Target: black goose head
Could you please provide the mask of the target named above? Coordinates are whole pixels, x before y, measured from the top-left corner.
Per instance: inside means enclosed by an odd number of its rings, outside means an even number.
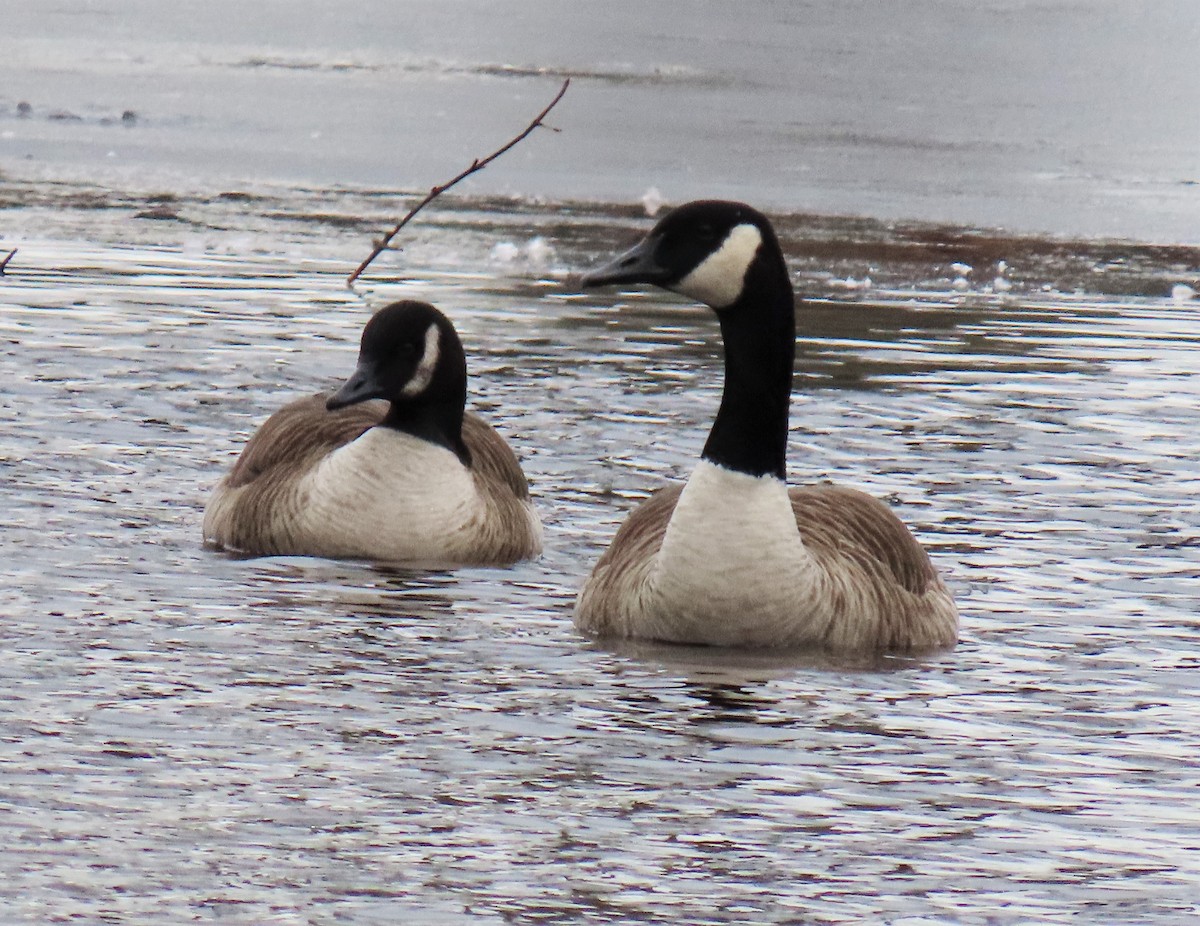
[[[724,345],[726,375],[721,405],[704,449],[703,458],[726,468],[755,476],[785,477],[789,406],[795,346],[795,299],[783,253],[770,223],[761,213],[742,203],[719,201],[696,201],[677,208],[664,217],[638,245],[608,265],[584,276],[583,287],[636,282],[654,284],[709,305],[718,313]]]
[[[772,251],[782,261],[776,237],[767,218],[751,207],[737,202],[708,200],[688,203],[669,212],[640,243],[607,265],[585,275],[580,284],[585,288],[618,283],[644,283],[653,284],[703,302],[720,311],[736,303],[742,297],[748,271],[764,251]]]
[[[357,368],[347,382],[326,401],[327,409],[334,410],[376,398],[388,400],[393,404],[393,416],[405,408],[441,405],[457,406],[460,416],[466,397],[466,363],[463,348],[454,327],[444,315],[431,305],[416,301],[400,301],[383,308],[369,320],[363,331]]]

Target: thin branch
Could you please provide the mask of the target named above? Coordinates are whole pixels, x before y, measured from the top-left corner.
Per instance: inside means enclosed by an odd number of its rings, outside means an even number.
[[[565,94],[570,84],[570,78],[566,78],[558,92],[548,105],[535,117],[523,131],[485,158],[474,160],[471,165],[449,181],[433,187],[425,197],[414,207],[381,239],[377,241],[372,251],[368,256],[347,279],[347,286],[351,286],[381,252],[387,249],[394,236],[424,207],[434,199],[470,175],[482,169],[526,138],[539,126],[545,127],[543,120]]]
[[[16,254],[18,250],[17,248],[12,248],[0,262],[0,276],[4,275],[7,266],[11,260]]]

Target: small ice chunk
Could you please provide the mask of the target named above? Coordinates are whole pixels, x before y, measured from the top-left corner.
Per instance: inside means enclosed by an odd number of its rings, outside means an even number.
[[[510,241],[501,241],[493,245],[489,254],[489,258],[493,263],[512,264],[520,261],[531,266],[540,267],[550,263],[555,255],[555,250],[552,244],[545,238],[537,235],[522,246]]]
[[[973,268],[971,265],[960,262],[951,263],[951,268],[959,277],[964,277],[972,272]]]
[[[665,203],[666,202],[658,188],[651,186],[643,195],[641,200],[647,217],[655,217]]]
[[[997,274],[992,284],[993,291],[997,293],[1005,293],[1011,291],[1013,285],[1004,277],[1010,267],[1005,260],[999,260],[996,265]]]
[[[957,276],[952,282],[952,288],[958,291],[964,291],[970,288],[970,282],[963,276]]]
[[[524,251],[527,258],[532,264],[540,266],[549,262],[555,254],[553,246],[542,236],[536,236],[525,245]]]
[[[868,276],[858,280],[851,275],[844,279],[836,279],[832,281],[832,285],[841,288],[849,290],[863,290],[871,288],[872,283],[871,278]]]
[[[1189,301],[1197,296],[1197,290],[1186,284],[1179,283],[1173,286],[1171,290],[1171,297],[1174,302],[1179,303],[1183,303]]]
[[[516,244],[506,241],[495,243],[490,252],[490,259],[495,262],[500,263],[511,263],[516,260],[520,253],[520,250]]]

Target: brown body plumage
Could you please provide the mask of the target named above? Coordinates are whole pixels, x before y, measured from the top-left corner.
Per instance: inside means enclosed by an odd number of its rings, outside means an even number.
[[[835,484],[788,488],[795,525],[817,575],[828,577],[821,586],[828,590],[828,606],[813,610],[808,617],[793,615],[766,645],[885,651],[925,650],[954,645],[957,635],[957,612],[950,595],[922,546],[884,503],[860,491]],[[595,566],[580,595],[575,612],[581,628],[600,637],[641,637],[648,622],[661,629],[657,637],[678,642],[711,642],[677,637],[672,631],[671,605],[654,596],[654,573],[666,533],[684,486],[674,485],[658,490],[631,513]],[[753,595],[747,595],[747,606],[753,609]],[[756,624],[761,615],[747,614]]]
[[[206,509],[203,531],[205,541],[217,547],[257,555],[300,555],[347,556],[385,560],[409,559],[393,550],[386,536],[361,532],[357,542],[334,538],[330,526],[310,526],[299,515],[308,502],[304,476],[314,471],[329,454],[353,442],[384,419],[389,404],[379,399],[328,412],[324,394],[297,400],[272,415],[252,437],[228,475],[218,484]],[[537,555],[541,550],[540,531],[533,530],[528,483],[512,450],[496,430],[475,413],[464,414],[462,436],[471,456],[471,476],[483,505],[462,542],[445,545],[435,560],[449,553],[453,562],[507,563]],[[362,519],[347,511],[352,526]],[[375,475],[386,483],[388,473],[381,471]],[[458,465],[448,454],[444,466]]]

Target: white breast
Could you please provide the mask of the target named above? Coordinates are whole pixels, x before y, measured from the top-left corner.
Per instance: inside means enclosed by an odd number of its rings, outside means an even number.
[[[391,559],[434,563],[458,561],[463,557],[485,512],[471,473],[451,451],[392,428],[375,427],[325,458],[316,469],[304,476],[298,490],[303,503],[295,529],[310,537],[321,555]]]
[[[805,614],[818,607],[819,575],[801,541],[785,483],[771,476],[752,477],[701,459],[683,491],[671,519],[651,578],[651,594],[644,620],[657,624],[646,634],[663,639],[720,645],[777,645],[804,642]]]

